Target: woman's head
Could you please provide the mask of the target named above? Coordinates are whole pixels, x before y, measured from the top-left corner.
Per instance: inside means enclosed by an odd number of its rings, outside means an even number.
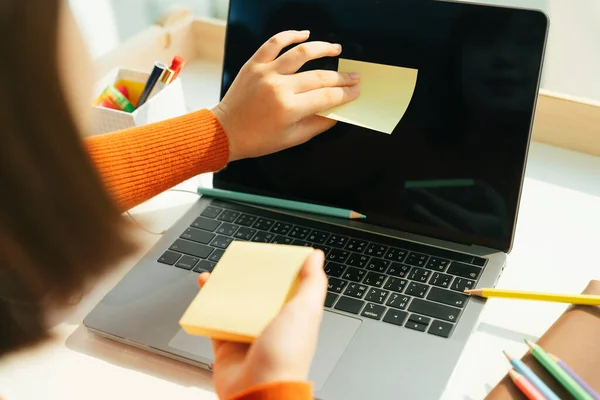
[[[86,111],[89,107],[89,91],[94,75],[84,44],[66,4],[59,0],[8,0],[0,4],[0,29],[3,39],[0,43],[0,131],[0,355],[17,348],[33,344],[45,337],[47,312],[64,304],[121,257],[133,250],[118,209],[107,193],[85,149],[80,135],[85,129]]]

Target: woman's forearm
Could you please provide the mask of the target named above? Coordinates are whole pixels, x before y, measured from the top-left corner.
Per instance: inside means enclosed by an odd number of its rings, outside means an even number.
[[[217,118],[208,110],[201,110],[177,118],[98,136],[85,138],[85,144],[109,191],[113,196],[122,210],[127,210],[188,179],[203,173],[217,171],[225,167],[229,159],[229,144],[227,136]]]

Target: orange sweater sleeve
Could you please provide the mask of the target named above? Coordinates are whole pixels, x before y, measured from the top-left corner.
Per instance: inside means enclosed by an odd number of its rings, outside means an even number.
[[[307,382],[275,382],[256,386],[255,386],[227,400],[312,400],[312,386]]]
[[[202,173],[218,171],[226,166],[229,158],[229,143],[226,135],[217,118],[208,110],[200,110],[177,118],[84,139],[85,145],[105,184],[121,208],[127,210],[161,193],[186,180]]]

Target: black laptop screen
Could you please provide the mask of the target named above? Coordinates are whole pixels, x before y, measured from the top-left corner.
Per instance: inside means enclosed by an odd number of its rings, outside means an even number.
[[[226,92],[241,67],[262,44],[275,33],[288,29],[311,30],[310,40],[323,40],[340,43],[343,47],[341,58],[418,69],[418,79],[410,105],[391,135],[340,122],[333,128],[305,144],[268,156],[234,162],[214,177],[215,187],[352,209],[367,215],[368,223],[462,243],[484,245],[508,252],[512,240],[547,31],[547,20],[542,12],[436,1],[380,0],[230,0],[221,97]],[[337,69],[338,57],[308,62],[303,69]]]

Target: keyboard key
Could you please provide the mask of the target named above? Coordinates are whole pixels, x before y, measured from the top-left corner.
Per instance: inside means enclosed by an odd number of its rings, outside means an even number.
[[[185,255],[177,262],[175,266],[183,269],[190,270],[201,260],[199,258]]]
[[[427,328],[427,325],[421,324],[420,323],[409,320],[405,325],[405,327],[411,329],[422,332],[425,332]]]
[[[277,221],[279,222],[275,222],[275,223],[271,229],[271,232],[275,233],[279,235],[287,235],[290,231],[294,225],[282,222]]]
[[[395,325],[402,326],[408,315],[408,313],[404,311],[401,311],[393,309],[388,309],[388,310],[383,319],[383,321],[390,323]]]
[[[382,286],[385,279],[385,275],[373,272],[369,272],[367,275],[365,281],[364,279],[364,284],[372,286],[380,287]]]
[[[202,260],[192,271],[200,273],[205,272],[212,272],[214,269],[217,263],[204,260]]]
[[[181,256],[180,254],[171,251],[167,251],[161,255],[158,260],[158,262],[169,265],[174,265]]]
[[[200,214],[203,216],[209,218],[214,219],[221,213],[222,209],[220,208],[209,206]]]
[[[313,248],[317,249],[322,250],[325,255],[326,257],[331,249],[330,247],[320,244],[315,244],[314,243]]]
[[[414,299],[411,303],[408,309],[409,311],[427,316],[452,322],[456,322],[460,312],[460,310],[458,309],[443,305],[420,299]]]
[[[336,263],[331,262],[327,262],[324,267],[325,273],[329,276],[337,277],[341,277],[346,267],[344,265]]]
[[[276,235],[273,233],[268,232],[264,231],[258,231],[251,240],[252,242],[269,243],[274,239]]]
[[[184,240],[178,239],[170,247],[170,249],[176,251],[189,255],[201,258],[206,258],[212,253],[213,249],[207,246],[200,244]]]
[[[226,210],[221,213],[217,219],[222,221],[227,222],[233,223],[240,215],[240,212],[230,210]]]
[[[378,303],[379,304],[383,304],[389,293],[389,291],[379,289],[371,288],[365,299],[366,300],[370,302]]]
[[[409,252],[405,250],[392,247],[388,251],[385,256],[385,259],[395,262],[403,262],[405,258],[408,253]]]
[[[195,228],[200,229],[211,232],[214,232],[217,227],[221,224],[219,221],[217,221],[210,219],[199,217],[190,225]]]
[[[363,278],[364,278],[366,274],[366,270],[352,267],[348,267],[348,268],[345,273],[344,272],[343,278],[354,282],[361,282]]]
[[[217,233],[228,236],[232,236],[237,231],[238,227],[235,225],[227,223],[223,223],[217,230]]]
[[[355,253],[352,253],[349,258],[347,262],[348,265],[361,268],[364,268],[367,264],[370,258],[370,257]]]
[[[258,232],[256,229],[254,229],[247,227],[241,227],[233,236],[238,239],[247,240],[245,241],[250,241],[254,235]]]
[[[486,262],[486,260],[485,258],[475,257],[474,258],[472,262],[473,264],[481,267],[485,266]]]
[[[449,287],[453,277],[450,275],[444,274],[437,272],[432,275],[432,276],[429,282],[431,284],[435,286],[446,288],[448,288]]]
[[[411,268],[411,267],[408,266],[403,264],[396,263],[392,263],[391,267],[388,269],[387,273],[390,275],[397,277],[407,277],[408,274]]]
[[[339,295],[329,292],[328,291],[326,296],[325,303],[325,307],[331,308],[336,300],[339,296]]]
[[[466,278],[476,280],[479,276],[482,270],[482,268],[457,262],[452,262],[448,268],[446,272],[449,274],[455,275]]]
[[[283,244],[288,245],[292,244],[293,240],[292,238],[286,236],[278,235],[273,239],[272,243],[277,244]]]
[[[308,235],[307,240],[318,244],[324,244],[329,236],[329,233],[324,232],[316,230],[314,230]]]
[[[208,259],[209,261],[216,262],[220,261],[220,259],[224,253],[224,250],[220,249],[216,249],[210,256]]]
[[[373,243],[374,244],[369,245],[365,253],[366,254],[370,256],[376,257],[383,258],[388,248],[387,246],[377,244]]]
[[[293,238],[305,240],[309,233],[310,233],[310,229],[297,226],[294,226],[289,233],[289,236]]]
[[[411,252],[406,259],[405,263],[411,265],[419,267],[424,267],[428,261],[429,257],[428,255],[412,252]]]
[[[226,249],[229,245],[234,239],[229,237],[218,235],[211,243],[212,246],[224,249]]]
[[[341,249],[344,248],[350,238],[338,235],[331,235],[329,239],[326,244],[329,246],[339,248]]]
[[[431,271],[426,269],[418,268],[413,268],[410,273],[409,275],[409,279],[412,280],[420,282],[427,282],[427,281],[431,274]]]
[[[427,299],[449,305],[462,308],[465,304],[467,300],[468,296],[464,294],[459,293],[433,287],[428,294]]]
[[[357,298],[361,298],[365,295],[367,288],[368,287],[357,283],[350,283],[344,292],[345,295]]]
[[[431,257],[427,263],[425,267],[432,270],[442,272],[446,269],[450,261],[449,260],[437,257]]]
[[[336,293],[341,293],[348,283],[348,282],[341,279],[330,277],[329,276],[328,283],[328,291]]]
[[[250,227],[256,221],[257,217],[255,216],[250,215],[246,214],[241,214],[235,222],[237,224],[246,227]]]
[[[348,243],[345,248],[348,250],[359,253],[362,253],[367,246],[367,242],[357,239],[350,239]]]
[[[374,271],[383,273],[384,272],[385,272],[390,264],[390,262],[386,260],[376,258],[372,258],[370,262],[367,265],[367,269]]]
[[[429,286],[422,284],[414,282],[411,282],[406,290],[406,294],[413,296],[420,297],[424,297],[428,290]]]
[[[389,277],[384,287],[384,289],[390,290],[393,291],[400,293],[403,291],[408,281],[406,280],[394,277]]]
[[[349,252],[344,250],[338,249],[332,249],[327,256],[327,260],[343,263],[347,260],[349,256]]]
[[[354,314],[358,314],[365,303],[364,301],[344,296],[342,296],[338,301],[334,308],[343,311]]]
[[[195,242],[204,244],[208,244],[215,236],[215,234],[192,228],[188,228],[185,232],[180,235],[181,238],[189,240]]]
[[[303,240],[299,240],[297,239],[293,241],[292,244],[296,246],[311,247],[311,243]]]
[[[427,325],[430,323],[431,319],[431,318],[426,317],[416,314],[411,314],[409,318],[409,321],[412,321],[421,324]]]
[[[275,222],[275,221],[270,219],[264,218],[258,218],[254,224],[252,226],[253,228],[261,230],[269,231],[273,226]]]
[[[430,327],[428,331],[429,334],[431,334],[445,338],[448,338],[452,329],[453,325],[449,323],[440,321],[438,320],[434,320]]]
[[[466,279],[456,277],[451,285],[451,289],[456,291],[463,292],[467,290],[473,289],[475,282],[471,280]]]
[[[385,307],[380,305],[371,303],[367,303],[361,314],[361,316],[367,317],[373,319],[380,320],[382,317],[386,309]]]
[[[407,306],[410,300],[410,297],[405,295],[401,295],[396,293],[392,293],[389,298],[386,304],[388,306],[403,310],[406,309]]]

